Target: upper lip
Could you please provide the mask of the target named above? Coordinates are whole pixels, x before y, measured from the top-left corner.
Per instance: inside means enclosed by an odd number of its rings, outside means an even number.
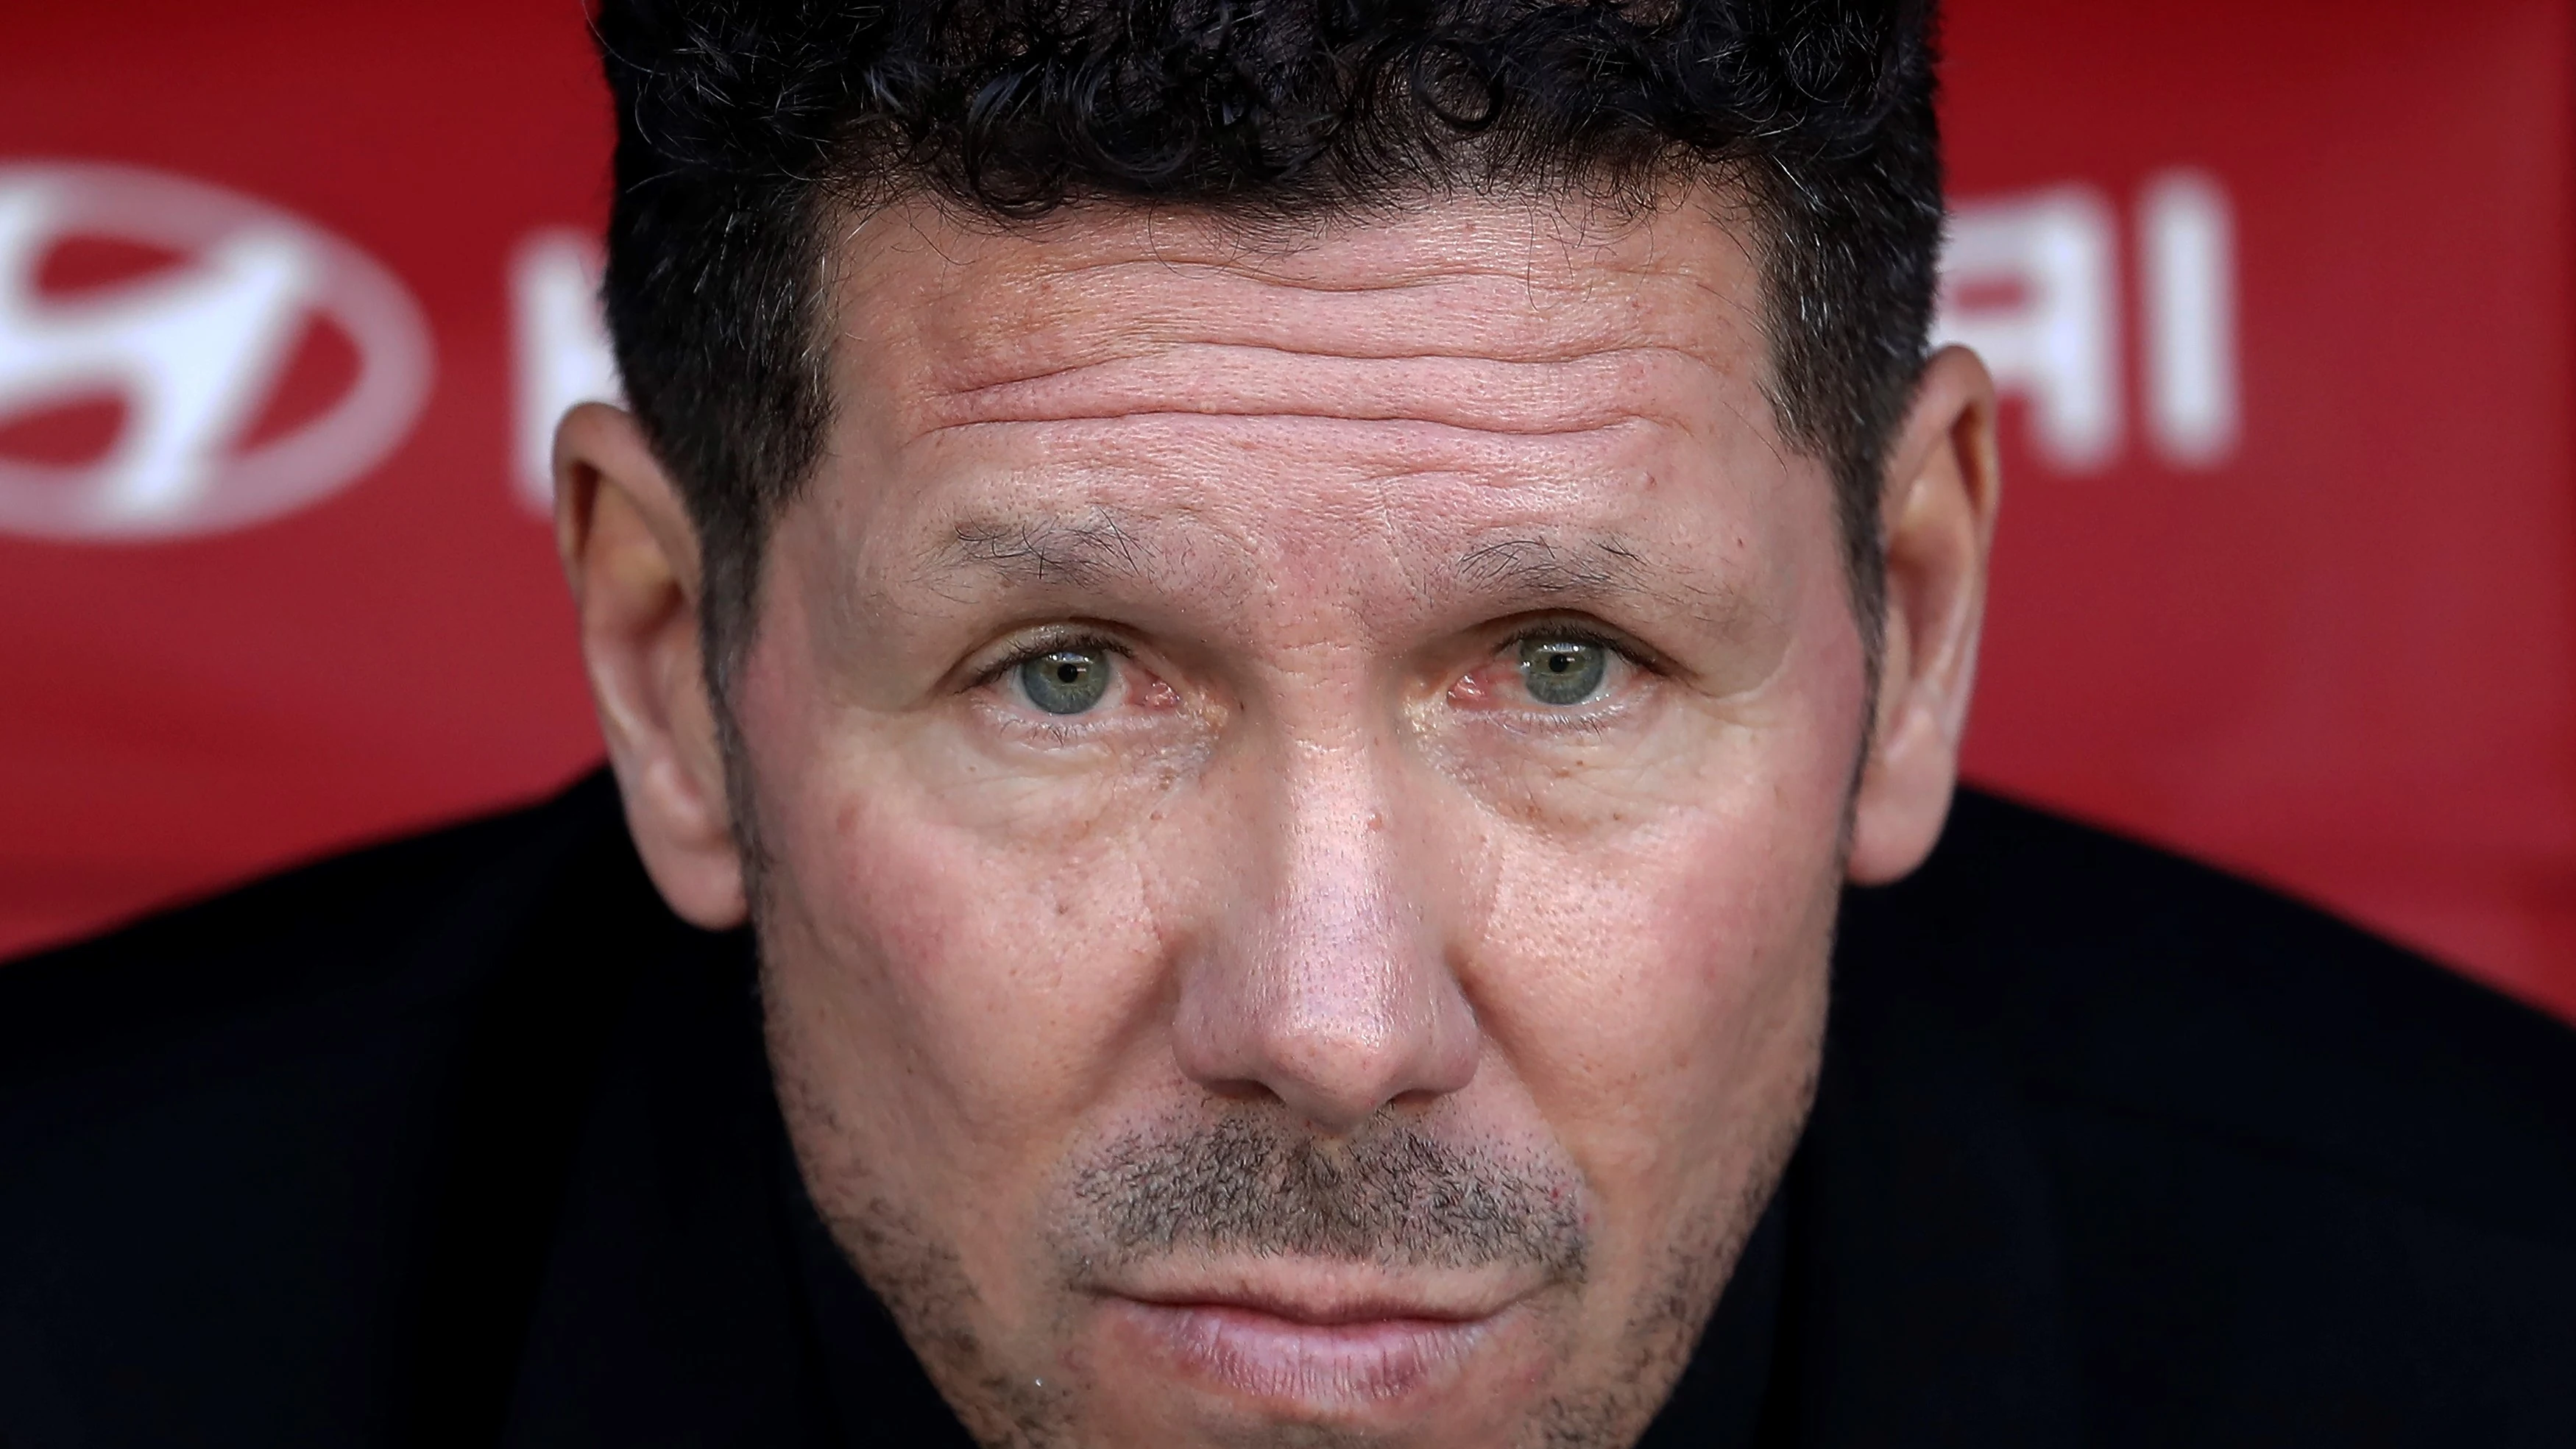
[[[1500,1309],[1431,1304],[1415,1299],[1389,1297],[1307,1298],[1248,1290],[1159,1293],[1126,1293],[1118,1295],[1152,1306],[1176,1308],[1219,1307],[1261,1313],[1306,1326],[1329,1327],[1394,1320],[1441,1322],[1470,1322],[1487,1317]]]

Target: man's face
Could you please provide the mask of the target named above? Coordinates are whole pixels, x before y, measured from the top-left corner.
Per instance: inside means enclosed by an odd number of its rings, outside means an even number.
[[[873,215],[839,249],[834,421],[819,472],[778,523],[735,705],[767,871],[758,902],[771,1052],[812,1194],[950,1398],[987,1441],[1042,1444],[1624,1444],[1665,1396],[1797,1134],[1817,1062],[1845,815],[1866,730],[1865,673],[1823,464],[1784,443],[1769,403],[1756,264],[1698,199],[1625,220],[1586,222],[1551,204],[1452,204],[1252,249],[1187,218],[1084,211],[1035,231],[962,227],[921,206]]]

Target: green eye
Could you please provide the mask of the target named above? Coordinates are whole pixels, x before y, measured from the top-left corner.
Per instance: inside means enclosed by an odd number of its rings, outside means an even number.
[[[1607,673],[1608,651],[1603,645],[1581,640],[1540,636],[1523,640],[1519,647],[1519,661],[1529,694],[1541,702],[1555,707],[1583,704],[1598,694]]]
[[[1084,713],[1095,707],[1105,695],[1111,676],[1110,651],[1094,648],[1060,649],[1026,660],[1018,671],[1023,690],[1033,704],[1049,714],[1066,716]]]

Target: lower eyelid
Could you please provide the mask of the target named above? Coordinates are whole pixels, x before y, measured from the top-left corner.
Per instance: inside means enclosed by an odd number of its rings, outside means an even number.
[[[1630,673],[1611,673],[1595,698],[1573,705],[1549,705],[1528,696],[1525,683],[1517,677],[1517,670],[1509,665],[1498,666],[1505,677],[1494,685],[1480,686],[1466,704],[1487,712],[1509,712],[1540,718],[1566,719],[1599,713],[1603,708],[1618,706],[1624,685],[1632,684],[1635,677],[1649,672],[1623,659],[1613,665],[1614,672],[1623,669]],[[1486,670],[1478,670],[1454,683],[1443,697],[1455,699],[1458,688]],[[1517,689],[1520,697],[1505,694],[1504,689]]]
[[[988,712],[990,725],[1009,735],[1025,739],[1034,736],[1046,742],[1073,743],[1102,731],[1107,722],[1084,716],[1056,716],[1048,714],[1022,699],[986,700],[977,706],[979,711]]]

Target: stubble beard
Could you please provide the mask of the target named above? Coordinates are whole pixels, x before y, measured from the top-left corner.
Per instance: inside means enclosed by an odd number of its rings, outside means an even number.
[[[1079,1283],[1120,1257],[1192,1248],[1443,1266],[1514,1262],[1538,1266],[1566,1286],[1580,1288],[1592,1249],[1553,1172],[1507,1154],[1445,1143],[1385,1118],[1347,1142],[1323,1145],[1258,1113],[1232,1108],[1191,1127],[1128,1135],[1090,1155],[1067,1175],[1064,1228],[1050,1242],[1064,1299],[1080,1302]],[[977,1328],[981,1300],[955,1247],[836,1146],[849,1141],[830,1102],[798,1073],[773,1012],[768,1033],[779,1098],[808,1192],[843,1254],[878,1296],[967,1430],[987,1449],[1086,1449],[1075,1385],[1003,1363]],[[1764,1139],[1748,1145],[1752,1169],[1732,1196],[1686,1217],[1611,1355],[1618,1368],[1540,1402],[1509,1441],[1512,1449],[1622,1449],[1637,1442],[1678,1381],[1802,1132],[1816,1077],[1810,1067],[1791,1087],[1792,1110],[1772,1113]],[[1360,1449],[1385,1443],[1381,1437],[1312,1426],[1285,1426],[1225,1440],[1240,1449]]]

